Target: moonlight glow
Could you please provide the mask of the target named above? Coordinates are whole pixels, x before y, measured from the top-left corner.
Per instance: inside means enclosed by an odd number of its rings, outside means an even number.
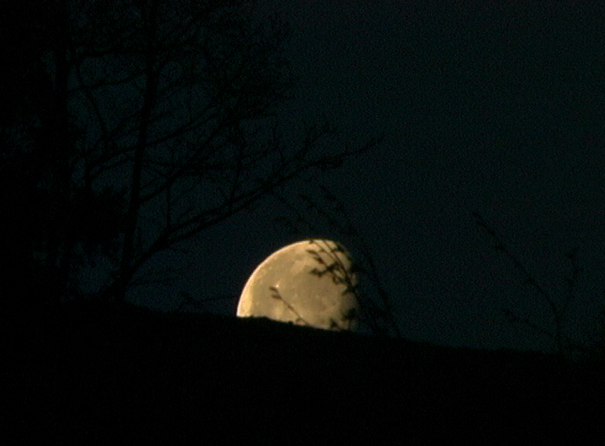
[[[352,263],[349,253],[339,244],[331,240],[313,239],[294,243],[278,250],[261,263],[250,276],[244,288],[238,304],[237,315],[241,317],[266,317],[275,320],[326,329],[352,329],[356,325],[357,301],[352,289],[356,283],[356,278],[351,271]]]

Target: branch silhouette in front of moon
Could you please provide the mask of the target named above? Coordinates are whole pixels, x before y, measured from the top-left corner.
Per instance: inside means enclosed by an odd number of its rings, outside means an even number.
[[[264,317],[279,321],[325,329],[340,330],[352,330],[357,326],[358,304],[355,292],[357,281],[356,275],[352,271],[353,262],[350,255],[340,243],[326,239],[310,239],[288,245],[273,253],[256,268],[244,286],[237,308],[237,317]]]

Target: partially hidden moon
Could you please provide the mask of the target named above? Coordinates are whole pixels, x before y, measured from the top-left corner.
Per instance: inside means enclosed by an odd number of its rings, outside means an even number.
[[[352,270],[352,260],[350,254],[337,242],[324,239],[310,239],[291,244],[280,249],[273,253],[256,268],[245,285],[238,304],[237,317],[264,317],[279,321],[325,329],[338,330],[352,330],[357,326],[358,304],[354,290],[358,280]]]

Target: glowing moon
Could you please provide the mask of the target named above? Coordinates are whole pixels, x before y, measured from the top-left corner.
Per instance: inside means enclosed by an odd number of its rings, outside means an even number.
[[[275,320],[326,329],[349,330],[355,328],[358,308],[353,288],[356,284],[356,278],[352,271],[352,260],[348,252],[338,242],[322,239],[312,239],[294,243],[276,251],[261,263],[254,271],[245,285],[238,304],[237,317],[265,317]]]

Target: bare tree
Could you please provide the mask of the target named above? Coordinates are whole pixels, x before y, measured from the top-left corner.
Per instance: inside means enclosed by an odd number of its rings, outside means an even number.
[[[400,326],[390,293],[386,289],[374,261],[371,248],[356,228],[342,202],[326,186],[319,184],[320,194],[299,193],[296,200],[288,200],[278,192],[272,194],[290,214],[276,216],[275,220],[296,236],[322,233],[309,216],[314,216],[338,234],[338,238],[346,240],[346,245],[355,248],[358,258],[348,258],[352,265],[350,270],[345,269],[335,252],[346,251],[338,242],[333,252],[315,241],[319,252],[327,253],[332,262],[327,263],[318,256],[316,251],[309,251],[319,265],[312,273],[316,275],[330,274],[335,283],[341,283],[345,285],[344,293],[353,292],[359,304],[359,314],[347,315],[344,320],[354,319],[367,328],[375,335],[402,337]]]
[[[297,143],[283,136],[278,107],[290,98],[296,82],[283,49],[289,30],[277,16],[259,17],[253,0],[218,0],[203,2],[188,0],[56,0],[47,2],[48,15],[22,27],[47,38],[49,43],[40,54],[52,93],[52,113],[43,118],[42,127],[53,130],[55,167],[52,181],[57,202],[55,220],[59,227],[73,227],[74,217],[104,198],[114,217],[97,235],[110,250],[87,252],[77,231],[54,236],[46,248],[46,258],[64,274],[64,283],[75,282],[74,258],[102,256],[108,273],[103,280],[103,295],[123,301],[130,286],[149,260],[250,207],[273,192],[292,185],[298,179],[312,177],[318,172],[340,166],[347,158],[371,149],[379,142],[379,137],[353,147],[338,141],[336,129],[326,121],[307,126]],[[82,197],[83,205],[74,207],[74,196]],[[105,216],[95,215],[101,223]]]
[[[548,338],[553,342],[556,352],[563,357],[571,357],[574,353],[585,352],[586,346],[581,343],[575,342],[567,332],[568,326],[567,322],[570,306],[577,301],[576,289],[579,276],[581,271],[577,262],[577,248],[565,253],[565,257],[569,260],[571,267],[571,272],[569,276],[565,277],[566,293],[562,298],[558,298],[544,288],[519,259],[506,246],[503,240],[482,216],[477,212],[473,213],[476,224],[485,230],[494,242],[494,249],[498,251],[511,260],[515,269],[521,273],[523,282],[531,286],[546,306],[552,321],[551,326],[542,326],[525,315],[520,314],[514,310],[509,308],[504,309],[504,314],[511,323],[519,323]]]

